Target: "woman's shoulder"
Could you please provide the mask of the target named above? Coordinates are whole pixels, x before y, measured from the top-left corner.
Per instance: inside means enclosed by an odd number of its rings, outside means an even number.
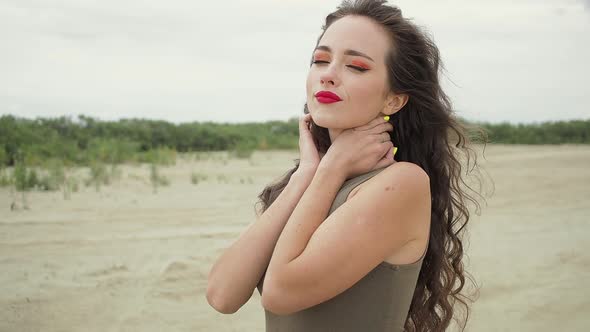
[[[347,200],[361,192],[367,190],[373,191],[378,190],[400,190],[405,194],[409,194],[414,193],[419,196],[430,196],[430,179],[428,175],[419,165],[410,162],[400,161],[392,164],[384,168],[372,177],[355,188],[349,195]]]
[[[366,186],[378,186],[384,184],[390,184],[398,188],[402,188],[406,190],[412,190],[412,188],[419,190],[429,188],[430,179],[427,173],[419,165],[409,162],[403,161],[399,161],[388,166],[367,181]]]
[[[414,163],[405,161],[399,161],[392,164],[387,167],[381,172],[377,175],[384,173],[388,176],[397,177],[404,176],[410,176],[414,179],[429,179],[429,177],[425,170],[420,166]]]

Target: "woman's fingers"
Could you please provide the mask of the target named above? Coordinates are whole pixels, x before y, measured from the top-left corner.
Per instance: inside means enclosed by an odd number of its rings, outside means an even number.
[[[309,125],[311,118],[311,114],[309,113],[307,114],[306,114],[301,117],[300,116],[299,125],[299,131],[302,132],[308,130],[309,130]]]
[[[382,133],[370,135],[367,137],[369,138],[368,142],[373,143],[384,143],[392,140],[389,134],[385,132],[386,133]]]
[[[374,167],[374,169],[376,169],[388,166],[394,163],[393,153],[392,148],[393,150],[393,144],[391,141],[387,141],[382,144],[383,149],[384,148],[383,152],[383,156],[377,163]]]
[[[367,130],[369,134],[377,134],[388,131],[392,131],[393,130],[393,126],[391,123],[385,122],[387,123],[381,123]]]

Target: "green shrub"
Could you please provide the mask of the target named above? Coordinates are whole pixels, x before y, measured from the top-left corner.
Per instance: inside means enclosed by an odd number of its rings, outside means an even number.
[[[211,154],[208,152],[196,152],[195,154],[195,158],[193,158],[197,161],[208,160],[211,158]]]
[[[40,180],[35,169],[29,169],[28,172],[26,179],[26,188],[29,189],[33,189],[39,186]]]
[[[48,191],[54,191],[59,190],[59,184],[52,179],[49,175],[44,175],[39,181],[38,188],[39,190]]]
[[[249,159],[252,155],[255,149],[251,144],[245,143],[240,143],[231,151],[230,152],[230,157],[232,157],[240,159]]]
[[[175,150],[167,148],[161,148],[149,150],[145,152],[139,153],[137,154],[136,159],[138,162],[154,164],[166,166],[171,166],[176,164],[177,154]]]
[[[4,167],[7,163],[8,159],[8,156],[6,152],[5,147],[3,144],[0,144],[0,170],[4,168]]]
[[[85,184],[87,186],[94,185],[96,192],[100,191],[101,186],[110,184],[111,181],[110,176],[104,163],[100,162],[92,162],[90,166],[90,170],[89,177],[86,179]]]
[[[0,170],[0,187],[6,187],[11,186],[13,185],[12,178],[5,170],[1,169]]]
[[[65,173],[65,169],[63,161],[58,159],[50,159],[45,165],[48,171],[48,180],[51,184],[51,187],[55,187],[59,188],[63,185],[66,177]]]
[[[191,175],[191,183],[196,185],[197,184],[202,180],[206,181],[208,178],[208,176],[204,174],[198,173],[193,172]]]
[[[78,192],[79,188],[79,182],[77,178],[72,176],[73,177],[67,177],[64,183],[63,193],[64,195],[64,199],[70,199],[71,197],[71,193],[74,192]]]
[[[217,178],[218,183],[229,183],[229,181],[228,177],[224,174],[219,174],[218,173]]]
[[[158,187],[163,186],[167,186],[171,183],[170,182],[168,178],[160,174],[159,171],[158,166],[154,163],[153,162],[150,166],[150,179],[153,189],[154,193],[158,193],[157,192]]]
[[[17,162],[14,169],[13,176],[14,180],[13,181],[16,191],[22,192],[31,189],[30,184],[29,178],[30,178],[28,169],[26,167],[23,162]]]

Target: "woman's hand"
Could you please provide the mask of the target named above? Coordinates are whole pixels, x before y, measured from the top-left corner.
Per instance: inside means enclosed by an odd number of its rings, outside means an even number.
[[[393,131],[393,125],[388,122],[380,115],[365,125],[358,127],[343,130],[334,140],[325,155],[321,160],[322,166],[327,168],[332,172],[338,172],[346,177],[346,179],[395,163],[393,156],[393,145],[388,131]]]
[[[313,140],[310,129],[311,125],[311,114],[309,113],[302,116],[299,120],[299,139],[300,161],[298,171],[302,173],[310,174],[312,177],[320,163],[320,156],[317,148]]]

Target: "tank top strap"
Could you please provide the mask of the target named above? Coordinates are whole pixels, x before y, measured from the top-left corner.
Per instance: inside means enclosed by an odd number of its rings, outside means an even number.
[[[341,187],[341,188],[337,194],[329,211],[328,215],[330,214],[346,201],[349,194],[354,188],[376,175],[387,167],[383,167],[354,177],[346,180]]]

